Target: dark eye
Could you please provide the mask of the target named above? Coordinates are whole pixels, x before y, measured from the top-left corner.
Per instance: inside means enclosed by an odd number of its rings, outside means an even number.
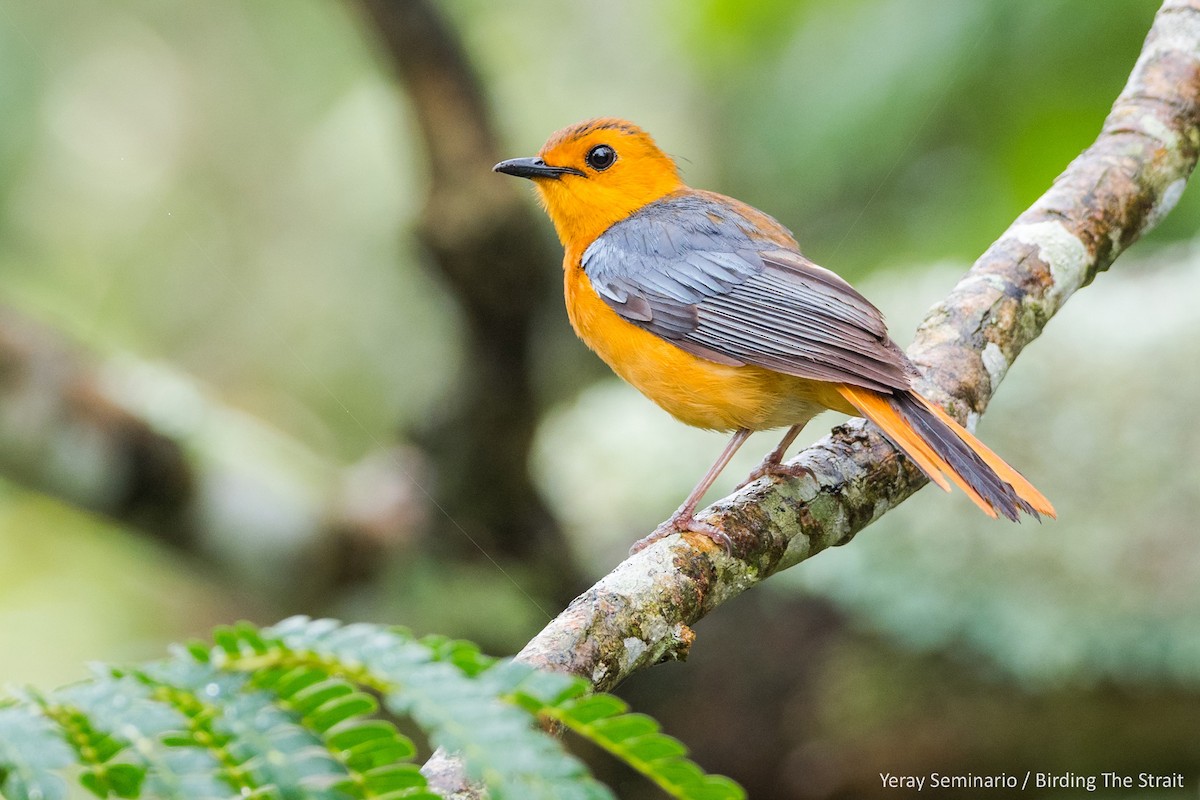
[[[589,151],[586,157],[586,161],[589,166],[597,171],[602,171],[608,168],[615,162],[617,155],[614,149],[607,145],[600,144],[594,147]]]

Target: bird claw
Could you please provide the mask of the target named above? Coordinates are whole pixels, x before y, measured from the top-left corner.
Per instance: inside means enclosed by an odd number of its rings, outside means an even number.
[[[786,464],[779,462],[763,462],[751,472],[747,478],[736,487],[735,491],[743,488],[759,478],[769,476],[782,478],[787,477],[808,477],[816,480],[816,474],[809,468],[799,464]]]
[[[633,555],[661,539],[673,534],[690,532],[704,535],[725,550],[726,554],[732,554],[732,541],[727,533],[713,525],[696,519],[691,516],[674,515],[661,524],[650,534],[634,543],[629,552]]]

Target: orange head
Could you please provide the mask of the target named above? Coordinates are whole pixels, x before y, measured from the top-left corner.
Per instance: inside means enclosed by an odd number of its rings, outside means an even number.
[[[601,118],[578,123],[553,134],[535,157],[513,159],[496,164],[495,171],[533,180],[541,201],[554,224],[560,240],[568,251],[581,250],[609,227],[643,206],[684,187],[674,162],[660,150],[651,137],[636,125],[617,118]]]

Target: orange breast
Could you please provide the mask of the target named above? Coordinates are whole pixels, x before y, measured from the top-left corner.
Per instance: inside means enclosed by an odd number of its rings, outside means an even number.
[[[585,272],[569,255],[565,265],[565,296],[569,318],[578,336],[614,370],[617,374],[679,420],[691,426],[724,431],[742,428],[760,430],[805,423],[823,409],[846,405],[829,383],[800,379],[751,365],[732,367],[701,359],[622,319],[595,293]]]

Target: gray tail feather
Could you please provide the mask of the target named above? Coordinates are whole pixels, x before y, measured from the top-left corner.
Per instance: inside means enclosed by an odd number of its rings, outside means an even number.
[[[949,426],[923,404],[913,392],[894,392],[890,397],[891,405],[920,435],[944,461],[994,509],[1000,514],[1013,521],[1018,521],[1020,512],[1025,512],[1040,520],[1040,515],[1017,491],[1011,484],[1000,476]]]

